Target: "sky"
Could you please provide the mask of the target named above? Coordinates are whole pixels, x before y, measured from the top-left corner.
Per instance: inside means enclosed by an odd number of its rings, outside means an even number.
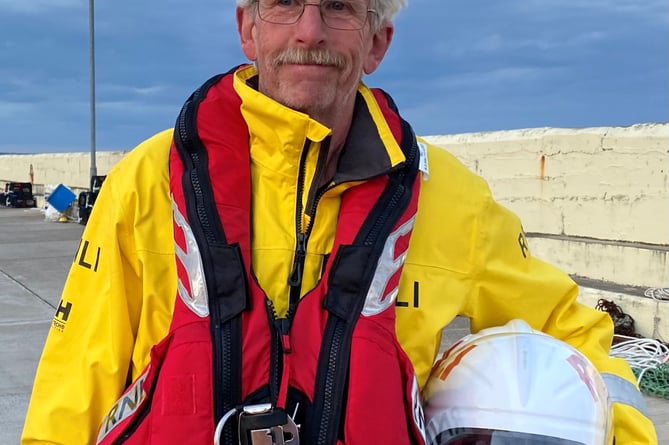
[[[399,12],[392,44],[379,70],[364,79],[368,85],[382,88],[392,95],[402,114],[420,136],[543,127],[579,128],[668,121],[668,65],[669,3],[665,0],[409,0],[408,7]],[[185,98],[208,78],[246,61],[240,49],[234,18],[234,0],[98,0],[95,4],[96,150],[128,150],[153,134],[173,125]],[[27,153],[89,151],[91,147],[88,0],[0,0],[0,152]]]

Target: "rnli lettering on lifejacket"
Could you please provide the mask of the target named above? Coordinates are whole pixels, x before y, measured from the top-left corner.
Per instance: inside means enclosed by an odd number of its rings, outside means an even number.
[[[380,313],[395,304],[398,295],[399,283],[399,277],[395,277],[396,279],[393,285],[388,289],[391,280],[403,266],[405,261],[408,249],[408,243],[402,243],[401,247],[398,241],[411,233],[416,219],[415,214],[389,235],[385,242],[383,250],[379,259],[377,269],[367,295],[366,301],[361,315],[368,316],[372,316]]]
[[[413,297],[412,308],[419,308],[420,304],[420,284],[418,281],[414,281],[413,286]],[[409,301],[403,301],[398,298],[395,305],[398,307],[410,307]]]
[[[148,374],[149,368],[148,368],[125,393],[121,397],[112,407],[101,423],[96,444],[99,443],[118,425],[133,414],[142,404],[146,398],[146,394],[143,388],[143,386]]]
[[[182,230],[184,245],[180,246],[175,233],[175,250],[177,259],[180,263],[188,278],[188,283],[184,284],[180,277],[178,279],[178,294],[188,308],[201,317],[209,316],[208,297],[203,266],[199,248],[192,230],[186,219],[179,209],[172,195],[172,205],[174,221],[178,228]]]
[[[413,378],[411,396],[411,402],[413,418],[415,424],[424,440],[426,439],[425,418],[423,408],[421,401],[422,400],[418,383],[416,376],[414,374]]]

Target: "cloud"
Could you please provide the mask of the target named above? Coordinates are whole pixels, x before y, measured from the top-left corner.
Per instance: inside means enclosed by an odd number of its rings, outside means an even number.
[[[0,119],[3,120],[16,119],[21,117],[21,115],[28,116],[36,110],[37,108],[35,104],[23,102],[19,102],[7,101],[0,100]]]
[[[108,112],[116,114],[120,114],[125,117],[136,115],[147,116],[165,113],[166,112],[176,117],[177,109],[175,112],[175,107],[170,105],[166,106],[153,101],[149,102],[146,102],[134,100],[108,100],[104,101],[96,101],[96,107],[99,112]]]
[[[524,3],[529,6],[540,7],[544,8],[549,7],[564,9],[589,10],[606,11],[616,13],[636,13],[642,15],[652,15],[659,11],[667,10],[667,2],[663,0],[590,0],[586,1],[576,0],[524,0]]]
[[[510,66],[508,67],[502,67],[487,71],[457,74],[440,78],[436,81],[447,85],[449,89],[472,88],[480,87],[491,88],[503,88],[511,84],[517,84],[523,82],[532,82],[549,74],[560,70],[560,68],[548,67]]]
[[[25,90],[30,88],[34,86],[35,84],[34,76],[28,75],[20,76],[16,73],[6,69],[0,69],[0,85],[3,85],[2,91],[6,93],[13,90]]]
[[[97,92],[101,95],[107,95],[119,97],[134,96],[157,96],[166,91],[169,87],[166,85],[160,85],[136,86],[120,84],[104,83],[103,84],[97,83]]]
[[[85,8],[88,9],[88,4],[83,2],[82,0],[0,0],[0,11],[3,11],[7,13],[19,13],[35,15],[48,13],[55,10],[71,9],[78,10]]]
[[[575,15],[581,15],[585,13],[608,16],[615,15],[622,16],[628,19],[641,19],[649,22],[666,24],[667,8],[667,0],[589,0],[585,1],[581,0],[525,0],[518,4],[519,9],[532,9],[532,13],[554,14],[555,13],[562,14],[571,12]]]
[[[426,76],[422,78],[420,85],[416,85],[413,80],[404,80],[400,79],[387,84],[391,91],[401,92],[406,91],[422,91],[425,96],[419,96],[421,102],[425,102],[429,96],[430,92],[440,97],[444,94],[451,94],[455,92],[496,90],[509,91],[509,88],[517,88],[516,85],[529,85],[542,81],[547,78],[553,78],[563,73],[564,68],[560,67],[506,66],[508,67],[498,67],[488,70],[455,72],[447,73],[435,73],[431,76]]]
[[[443,0],[410,0],[410,6],[399,13],[392,45],[379,71],[364,79],[369,85],[382,87],[392,95],[404,115],[421,134],[557,125],[588,126],[666,120],[667,82],[667,0],[524,0],[451,2]],[[235,23],[234,0],[170,0],[152,1],[118,0],[96,2],[96,89],[98,146],[129,148],[152,133],[172,125],[185,99],[206,79],[246,60],[240,49]],[[4,139],[0,144],[17,143],[32,147],[68,146],[86,148],[89,137],[88,6],[86,0],[0,0],[0,131]]]
[[[496,32],[476,39],[470,43],[457,46],[444,42],[435,46],[435,50],[442,55],[448,55],[454,57],[471,56],[476,53],[489,54],[497,54],[501,52],[542,51],[576,48],[586,45],[595,44],[606,40],[609,34],[602,31],[587,31],[580,33],[572,33],[565,37],[555,35],[529,39],[517,37]]]

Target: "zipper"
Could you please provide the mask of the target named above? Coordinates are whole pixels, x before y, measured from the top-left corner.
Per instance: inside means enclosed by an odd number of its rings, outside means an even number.
[[[363,241],[363,245],[367,246],[371,246],[379,235],[379,233],[386,223],[390,216],[390,211],[383,213],[381,217],[376,220],[373,226],[368,234]],[[396,207],[400,201],[401,198],[405,195],[406,189],[404,185],[400,183],[396,187],[392,196],[388,204],[388,210],[392,209]]]
[[[293,295],[295,290],[300,293],[303,276],[305,257],[306,259],[306,245],[310,230],[304,233],[299,231],[297,233],[297,240],[292,269],[288,279],[288,283],[291,289],[290,294],[291,295],[290,302],[294,301]]]
[[[320,422],[316,439],[318,445],[327,445],[334,440],[332,436],[333,432],[330,427],[337,428],[334,424],[337,418],[338,411],[341,407],[343,394],[337,392],[336,383],[344,380],[344,374],[348,371],[346,367],[340,365],[340,360],[347,360],[347,357],[340,357],[340,351],[344,346],[343,342],[347,337],[347,330],[352,328],[345,319],[337,318],[334,326],[327,358],[327,370],[325,374],[322,410],[320,414]],[[392,195],[383,206],[383,211],[369,229],[362,242],[366,246],[376,246],[375,251],[370,253],[370,258],[378,258],[378,250],[383,248],[383,244],[379,245],[378,238],[387,225],[391,218],[396,218],[396,207],[405,205],[410,196],[407,185],[405,183],[407,172],[414,163],[417,150],[412,150],[406,161],[407,168],[402,168],[392,180],[396,181]]]
[[[203,162],[197,145],[199,141],[191,138],[192,131],[195,127],[195,107],[201,101],[202,92],[208,90],[209,86],[214,84],[218,79],[214,78],[194,92],[192,96],[183,107],[179,116],[177,128],[181,143],[182,157],[185,167],[190,168],[188,182],[184,184],[184,194],[190,191],[195,199],[193,203],[186,201],[186,205],[195,210],[199,223],[191,225],[197,239],[205,240],[209,245],[220,246],[227,244],[223,231],[214,225],[210,215],[214,218],[217,214],[213,200],[204,200],[205,193],[199,174]],[[231,355],[232,327],[231,323],[221,323],[221,302],[216,302],[212,304],[210,299],[210,317],[213,354],[214,414],[216,421],[233,406],[221,396],[232,387],[232,368]],[[231,428],[225,428],[222,435],[224,443],[232,443],[233,433]],[[203,258],[203,265],[206,269],[205,276],[214,276],[209,262]],[[209,255],[208,249],[201,249],[202,256]],[[189,166],[183,158],[184,150],[188,156]],[[186,185],[190,186],[191,191],[186,189]],[[210,287],[207,294],[212,295]]]
[[[405,196],[407,187],[404,184],[404,180],[407,174],[407,168],[402,168],[397,175],[397,180],[398,184],[388,204],[388,209],[390,210],[399,204],[402,197]],[[363,242],[363,245],[370,246],[378,236],[379,233],[386,223],[391,214],[391,211],[386,211],[382,215],[382,217],[377,219]],[[406,158],[405,163],[406,166],[412,166],[418,153],[418,149],[410,150],[410,156]]]
[[[283,365],[282,357],[280,353],[281,349],[281,336],[275,327],[277,318],[274,306],[271,300],[267,297],[265,298],[269,322],[273,328],[270,331],[271,340],[270,355],[270,378],[269,385],[271,406],[276,406],[276,404],[278,397],[281,373]]]
[[[343,371],[335,372],[342,367],[337,366],[338,358],[346,328],[345,320],[339,319],[335,326],[329,350],[328,359],[328,369],[324,386],[323,407],[320,417],[320,425],[318,430],[317,445],[328,445],[328,434],[332,434],[328,427],[332,420],[332,416],[335,412],[339,404],[334,402],[335,394],[335,381],[342,379],[338,378]],[[344,367],[343,372],[348,371]]]
[[[300,159],[295,211],[296,238],[296,245],[292,268],[288,280],[288,284],[290,288],[289,295],[289,305],[294,304],[300,297],[306,253],[306,244],[313,224],[309,224],[306,228],[302,228],[303,199],[302,198],[305,186],[306,166],[306,160],[311,142],[307,139],[304,144]]]
[[[291,271],[288,278],[289,292],[289,304],[285,317],[278,317],[272,302],[267,298],[268,313],[272,330],[272,344],[270,372],[271,377],[270,388],[272,403],[285,408],[288,388],[288,380],[290,369],[289,361],[292,350],[290,342],[290,331],[294,315],[300,300],[302,287],[308,240],[314,225],[318,202],[331,185],[326,185],[318,188],[312,200],[308,199],[305,206],[303,199],[306,183],[306,162],[311,143],[307,138],[304,145],[300,158],[295,214],[296,244]],[[323,171],[330,140],[328,136],[322,143],[314,175],[311,186],[317,186]],[[310,216],[310,223],[304,228],[302,224],[303,214]]]
[[[306,160],[311,143],[306,139],[300,159],[300,167],[298,175],[298,181],[296,209],[295,215],[296,229],[296,245],[292,267],[288,280],[288,285],[290,286],[289,299],[289,306],[296,305],[301,296],[301,292],[306,254],[306,249],[308,240],[314,225],[314,221],[319,200],[330,187],[327,185],[318,188],[312,202],[303,203],[303,197],[306,179]],[[321,148],[317,162],[316,170],[312,182],[312,186],[317,186],[323,171],[325,167],[324,163],[327,157],[330,139],[328,136],[321,144]],[[310,217],[310,222],[306,228],[302,226],[302,214],[304,213]]]
[[[284,369],[284,365],[288,367],[287,363],[292,350],[290,339],[290,330],[292,323],[293,315],[296,309],[296,305],[291,305],[285,317],[277,317],[273,302],[268,298],[266,298],[267,310],[271,328],[270,371],[270,380],[269,384],[270,394],[270,401],[273,406],[286,407],[286,401],[288,386],[288,370]]]

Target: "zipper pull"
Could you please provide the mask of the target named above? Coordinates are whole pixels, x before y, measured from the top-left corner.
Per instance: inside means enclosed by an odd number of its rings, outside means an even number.
[[[288,281],[289,286],[296,288],[301,288],[303,276],[303,272],[306,253],[306,243],[307,237],[305,233],[297,232],[297,243],[293,265]]]
[[[280,318],[275,320],[275,327],[279,335],[281,342],[282,351],[286,354],[291,353],[292,350],[290,340],[290,336],[289,334],[291,322],[289,318]]]

